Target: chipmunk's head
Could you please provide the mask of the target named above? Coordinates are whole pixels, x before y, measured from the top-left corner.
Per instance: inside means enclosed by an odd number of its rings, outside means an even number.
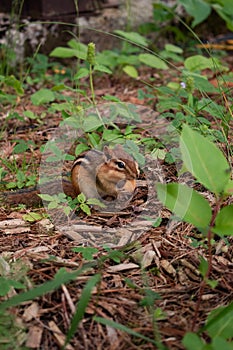
[[[117,145],[114,149],[110,149],[109,147],[105,146],[103,150],[104,158],[104,163],[100,167],[98,175],[101,179],[101,181],[109,190],[112,186],[112,192],[116,191],[117,193],[121,191],[131,193],[135,190],[136,184],[136,180],[139,174],[139,170],[137,162],[133,158],[133,157],[126,153],[121,145]]]

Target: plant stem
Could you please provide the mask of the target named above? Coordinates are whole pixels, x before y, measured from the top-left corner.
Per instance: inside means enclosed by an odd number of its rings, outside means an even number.
[[[92,99],[93,105],[96,105],[95,96],[94,86],[93,81],[93,67],[90,63],[89,72],[89,76],[90,86]]]
[[[212,229],[214,225],[216,217],[220,209],[223,200],[224,199],[220,197],[217,201],[213,211],[212,216],[207,234],[208,255],[208,267],[204,277],[203,275],[203,279],[201,282],[199,291],[198,295],[198,299],[196,305],[195,311],[191,328],[191,331],[194,331],[199,311],[201,303],[201,301],[204,291],[206,285],[212,270],[212,246],[211,241],[213,236]]]

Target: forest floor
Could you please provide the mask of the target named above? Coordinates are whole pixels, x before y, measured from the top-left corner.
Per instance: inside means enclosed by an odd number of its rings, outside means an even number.
[[[140,207],[147,199],[147,189],[142,184],[138,189],[131,203],[124,212],[106,216],[96,213],[89,217],[84,214],[77,215],[80,224],[110,229],[110,234],[119,236],[119,240],[113,250],[123,252],[118,257],[110,254],[108,249],[96,244],[92,233],[85,237],[85,243],[80,239],[79,230],[74,234],[70,233],[68,222],[66,228],[60,231],[60,226],[45,220],[30,222],[24,220],[24,215],[32,212],[42,215],[46,214],[46,209],[42,207],[26,206],[14,206],[4,202],[0,210],[0,258],[5,267],[1,266],[12,280],[23,280],[28,288],[50,281],[63,266],[69,272],[84,266],[87,262],[81,253],[75,252],[73,248],[81,245],[97,248],[93,256],[94,264],[74,280],[47,294],[25,302],[19,306],[11,308],[11,313],[15,314],[19,329],[15,342],[19,345],[24,343],[30,349],[60,349],[67,334],[72,317],[85,285],[91,276],[100,272],[101,281],[92,291],[92,295],[75,335],[69,343],[66,349],[106,349],[110,350],[157,349],[163,345],[170,349],[184,349],[182,339],[188,331],[196,331],[203,326],[209,312],[217,307],[226,305],[233,300],[233,252],[232,239],[225,240],[216,237],[212,249],[213,253],[211,279],[218,282],[214,289],[206,285],[199,301],[199,295],[202,278],[199,270],[200,256],[208,258],[207,240],[192,225],[171,220],[169,210],[161,209],[162,222],[158,227],[154,227],[140,216]],[[13,144],[15,139],[30,140],[38,146],[17,155],[16,160],[18,168],[26,162],[30,165],[27,171],[37,171],[41,158],[41,145],[51,139],[53,131],[62,119],[59,113],[47,113],[45,106],[36,106],[31,103],[30,92],[17,102],[14,112],[20,114],[27,109],[38,115],[45,112],[46,116],[41,123],[31,119],[8,119],[0,145],[1,158],[6,159],[13,159]],[[114,95],[122,101],[146,107],[149,101],[138,98],[138,90],[146,91],[146,85],[125,76],[118,78],[99,78],[95,83],[97,101],[105,94]],[[136,220],[136,226],[142,225],[136,241],[122,247],[125,233]],[[94,315],[121,324],[142,335],[144,338],[96,321]],[[161,161],[162,170],[168,181],[177,181],[177,171],[174,166]],[[175,79],[167,71],[163,77],[155,75],[159,86],[161,79],[168,81]],[[141,80],[146,81],[152,73],[150,69],[141,72]],[[150,126],[155,120],[144,119],[142,111],[142,122]],[[4,107],[1,117],[3,121],[9,111]],[[204,190],[204,194],[211,202],[213,199],[210,193]],[[20,291],[14,288],[8,295],[14,295]],[[3,180],[12,181],[11,175]],[[200,300],[200,306],[197,312],[197,304]],[[228,60],[231,64],[233,70],[233,60]],[[148,339],[156,340],[157,345]],[[211,80],[215,83],[214,75]]]

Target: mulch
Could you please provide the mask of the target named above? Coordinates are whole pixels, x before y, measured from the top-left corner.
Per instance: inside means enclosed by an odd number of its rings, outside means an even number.
[[[90,244],[98,249],[94,256],[95,265],[73,281],[54,291],[10,309],[10,313],[15,316],[19,330],[15,341],[18,347],[23,343],[31,349],[47,349],[52,350],[61,349],[83,289],[90,277],[97,273],[101,274],[101,283],[94,288],[84,316],[74,336],[67,347],[68,350],[77,349],[144,350],[160,348],[147,339],[140,338],[121,330],[101,324],[93,319],[95,315],[128,327],[146,337],[165,345],[169,349],[184,349],[182,339],[186,332],[199,329],[204,323],[210,311],[222,305],[226,305],[233,300],[233,254],[232,237],[227,240],[216,237],[212,248],[213,264],[210,278],[218,282],[217,286],[213,289],[206,285],[201,300],[197,316],[195,314],[202,278],[199,270],[200,256],[208,258],[207,241],[195,228],[188,224],[175,221],[167,210],[161,209],[162,222],[159,227],[145,227],[135,242],[129,242],[123,247],[116,244],[113,249],[124,252],[118,263],[111,258],[102,259],[110,253],[92,240]],[[87,262],[80,253],[75,252],[71,249],[81,244],[88,246],[88,239],[83,242],[74,239],[59,230],[59,226],[49,225],[48,221],[25,223],[22,216],[31,211],[42,214],[47,212],[42,208],[26,208],[2,207],[0,211],[0,257],[3,267],[3,276],[21,281],[29,288],[51,281],[60,268],[72,271],[84,266]],[[51,137],[51,132],[59,123],[62,118],[58,115],[48,115],[41,125],[31,121],[8,120],[5,136],[0,142],[1,156],[13,159],[12,139],[32,140],[39,146],[16,157],[18,167],[26,160],[37,169],[40,161],[40,146]],[[108,227],[117,232],[137,219],[140,206],[146,201],[146,189],[143,185],[131,203],[128,215],[115,214],[107,218],[96,214],[89,218],[83,214],[79,216],[81,223],[89,225]],[[124,80],[104,81],[104,87],[96,91],[97,99],[105,93],[115,95],[125,101],[143,105],[147,103],[137,98],[137,88],[146,89],[141,83],[124,78]],[[25,108],[40,114],[45,108],[32,106],[28,95],[15,108],[19,114]],[[177,173],[173,165],[163,164],[164,172],[169,181],[176,180]],[[7,297],[14,295],[20,291],[12,288]],[[7,106],[1,117],[7,114]],[[12,181],[12,175],[6,179]],[[145,78],[150,74],[145,71]],[[97,83],[101,87],[101,79]],[[204,337],[208,342],[208,334]]]

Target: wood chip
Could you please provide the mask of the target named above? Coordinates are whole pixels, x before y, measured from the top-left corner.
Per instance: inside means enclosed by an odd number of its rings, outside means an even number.
[[[161,260],[160,262],[160,266],[170,275],[174,277],[176,276],[176,271],[170,262],[166,260]]]
[[[46,233],[46,234],[50,233],[54,231],[54,226],[52,222],[48,219],[44,219],[40,220],[40,221],[36,223],[37,228],[38,226],[38,231],[41,233]]]
[[[150,250],[146,252],[143,256],[141,264],[142,268],[145,268],[151,265],[152,261],[153,261],[156,254],[153,250]]]
[[[37,326],[33,326],[29,328],[29,330],[28,337],[26,343],[26,347],[34,349],[39,349],[41,344],[41,341],[43,330],[41,327]]]
[[[114,272],[112,273],[128,270],[137,268],[136,269],[140,268],[139,267],[139,265],[132,263],[123,263],[121,264],[117,264],[119,265],[112,266],[107,269],[108,272]]]
[[[25,226],[29,226],[30,225],[23,220],[19,219],[9,219],[11,220],[6,220],[0,221],[0,229],[12,228],[16,228],[20,226],[27,227]]]
[[[56,325],[54,321],[50,321],[49,324],[49,328],[50,326],[51,331],[53,331],[53,336],[55,337],[56,341],[61,348],[64,345],[66,337],[60,330],[57,325]],[[64,350],[74,350],[74,348],[69,344],[68,343]]]
[[[38,303],[34,302],[30,305],[30,306],[25,309],[23,314],[22,317],[26,322],[30,321],[38,316],[39,311],[39,307]]]

